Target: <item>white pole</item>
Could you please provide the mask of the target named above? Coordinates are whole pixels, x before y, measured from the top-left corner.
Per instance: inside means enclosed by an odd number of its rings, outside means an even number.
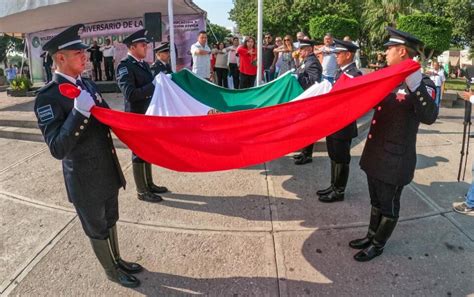
[[[259,86],[262,79],[262,44],[263,38],[262,34],[263,20],[263,0],[258,0],[258,22],[257,43],[257,76],[256,78],[257,82],[257,86]]]
[[[169,29],[170,41],[169,39],[170,44],[171,64],[171,65],[173,72],[176,72],[176,57],[174,37],[174,17],[173,6],[173,2],[172,0],[168,0],[168,5]]]

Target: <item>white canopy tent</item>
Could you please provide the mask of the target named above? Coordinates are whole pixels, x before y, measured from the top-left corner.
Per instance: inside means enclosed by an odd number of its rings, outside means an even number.
[[[50,29],[65,27],[79,23],[92,23],[100,21],[113,20],[138,17],[143,17],[144,13],[149,12],[161,12],[163,16],[167,14],[172,25],[174,15],[182,15],[201,14],[206,16],[206,12],[194,4],[192,0],[140,0],[134,1],[98,0],[18,0],[14,1],[8,0],[0,0],[0,32],[7,33],[30,33]],[[170,47],[173,68],[176,65],[175,60],[176,55],[174,47]],[[170,26],[170,42],[174,45],[174,33],[173,26]]]

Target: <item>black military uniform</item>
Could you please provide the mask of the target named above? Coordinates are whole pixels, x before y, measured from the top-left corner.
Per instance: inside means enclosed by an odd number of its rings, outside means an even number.
[[[147,62],[138,60],[129,53],[126,58],[123,59],[118,66],[116,78],[117,78],[119,87],[124,95],[125,103],[125,111],[134,113],[145,114],[149,105],[154,91],[154,87],[153,83],[154,77]],[[132,153],[133,172],[137,190],[138,199],[150,202],[158,202],[163,200],[158,194],[167,192],[167,187],[160,187],[153,184],[151,164],[144,161]],[[141,42],[148,42],[146,35],[146,31],[143,29],[132,34],[122,41],[129,48],[134,44]]]
[[[421,72],[416,72],[407,77],[406,81],[397,87],[376,107],[368,136],[360,162],[361,169],[366,172],[372,208],[368,233],[364,238],[354,240],[349,243],[352,248],[361,249],[354,257],[357,261],[368,261],[381,254],[385,245],[396,225],[399,216],[400,202],[400,197],[404,186],[411,182],[413,178],[416,164],[416,137],[420,123],[429,124],[434,123],[437,117],[438,111],[435,101],[436,96],[434,83],[427,77],[422,77]],[[384,46],[389,47],[402,45],[408,48],[415,49],[422,46],[422,42],[410,34],[387,27],[390,34],[390,40]],[[408,81],[412,86],[411,90],[407,85]]]
[[[331,160],[331,185],[326,189],[318,191],[317,194],[321,202],[334,202],[344,200],[344,195],[349,175],[350,162],[351,158],[350,151],[352,139],[357,137],[357,124],[355,120],[354,122],[333,134],[326,137],[326,142],[328,154]],[[363,75],[356,66],[355,62],[340,66],[336,73],[335,80],[336,82],[343,73],[351,78]],[[348,51],[354,53],[359,49],[356,45],[349,41],[343,41],[334,39],[336,53]]]
[[[322,65],[314,54],[312,53],[306,57],[300,66],[296,71],[298,81],[304,90],[305,90],[312,86],[316,82],[321,82],[322,76]],[[301,154],[295,155],[295,165],[301,165],[312,162],[312,156],[314,144],[310,144],[302,150]],[[300,48],[309,47],[307,46],[313,47],[316,41],[310,40],[300,40]]]
[[[166,73],[164,74],[169,74],[173,73],[171,66],[167,61],[163,61],[159,59],[158,59],[152,64],[151,69],[154,76],[155,76],[161,72]],[[154,49],[155,54],[156,54],[164,52],[169,52],[170,50],[169,44],[170,43],[166,42],[159,46]]]
[[[139,264],[122,261],[119,252],[116,225],[119,216],[118,209],[118,194],[119,188],[124,187],[126,183],[119,163],[108,126],[101,123],[88,113],[75,108],[75,101],[63,95],[58,88],[63,84],[73,84],[88,93],[89,100],[94,100],[95,105],[108,109],[107,104],[102,98],[95,84],[90,80],[78,76],[73,77],[60,73],[55,73],[54,80],[38,91],[34,108],[41,131],[53,157],[62,160],[64,178],[69,201],[73,203],[86,235],[90,238],[93,249],[104,269],[109,279],[128,287],[135,287],[139,285],[138,279],[128,273],[138,273],[142,268]],[[51,56],[59,51],[87,49],[87,46],[81,42],[78,32],[84,25],[75,25],[58,34],[46,43],[43,47]]]

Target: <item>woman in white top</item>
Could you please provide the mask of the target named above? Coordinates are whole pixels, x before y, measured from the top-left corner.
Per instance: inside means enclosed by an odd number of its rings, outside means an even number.
[[[218,44],[218,48],[213,50],[213,54],[215,55],[216,59],[214,67],[215,72],[217,76],[217,85],[227,88],[228,86],[227,78],[228,74],[228,64],[227,66],[228,59],[228,55],[227,51],[223,42],[219,42]]]

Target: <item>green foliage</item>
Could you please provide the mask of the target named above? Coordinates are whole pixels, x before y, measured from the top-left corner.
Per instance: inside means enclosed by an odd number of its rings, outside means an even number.
[[[8,54],[14,51],[23,51],[23,41],[19,39],[6,35],[0,37],[0,62],[2,62],[6,65],[7,54]]]
[[[468,45],[474,39],[474,3],[470,0],[425,0],[422,6],[421,11],[444,17],[450,20],[453,27],[451,43],[462,47]]]
[[[438,54],[449,48],[452,34],[452,26],[450,21],[446,18],[433,15],[429,13],[427,14],[416,14],[405,16],[401,16],[398,21],[398,29],[413,34],[423,41],[427,50],[429,50],[430,54],[425,53],[428,59],[434,54],[432,53]]]
[[[359,35],[359,24],[356,20],[352,19],[345,18],[334,15],[328,15],[324,16],[311,18],[309,24],[309,29],[310,35],[314,37],[321,38],[328,32],[332,33],[335,38],[341,39],[348,35],[354,40],[358,39]]]
[[[19,76],[11,80],[10,84],[12,89],[16,91],[27,91],[31,88],[32,84],[30,80],[27,77],[23,76]]]
[[[273,1],[264,1],[263,6],[263,31],[272,33],[274,36],[278,35],[282,36],[288,34],[295,36],[298,31],[302,31],[308,34],[309,30],[309,20],[315,16],[336,15],[347,18],[360,19],[362,12],[362,7],[358,1],[354,0],[276,0]],[[237,23],[240,33],[244,35],[251,35],[255,36],[257,32],[257,1],[253,0],[233,0],[234,4],[234,8],[229,13],[229,18]],[[320,38],[323,36],[312,36],[315,38]]]
[[[207,32],[208,40],[209,44],[217,43],[225,40],[228,35],[231,34],[231,31],[222,26],[214,24],[213,24],[208,21]]]

